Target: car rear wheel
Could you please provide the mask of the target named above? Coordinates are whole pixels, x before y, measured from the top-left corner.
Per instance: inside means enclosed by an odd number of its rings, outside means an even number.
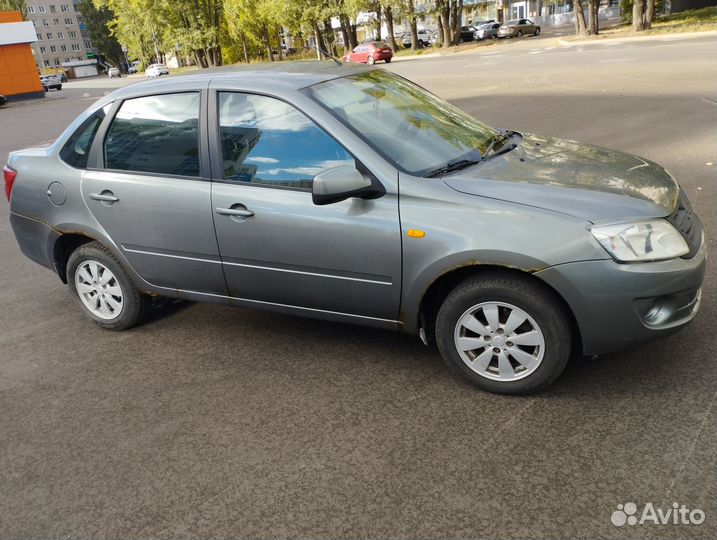
[[[374,65],[375,63],[375,59],[371,56],[369,56],[367,60],[367,63],[370,65]]]
[[[149,307],[149,298],[138,290],[115,256],[99,242],[91,242],[81,246],[73,252],[68,261],[67,272],[69,289],[82,308],[85,314],[101,327],[114,330],[122,330],[132,327],[142,319]]]
[[[385,60],[385,64],[386,62],[387,64],[391,62],[392,59],[390,58],[386,58]]]
[[[538,391],[550,385],[564,370],[571,352],[571,328],[564,308],[549,290],[529,278],[511,274],[491,273],[466,279],[448,295],[440,308],[436,321],[436,339],[443,358],[453,370],[479,388],[490,392],[506,394],[525,394]]]

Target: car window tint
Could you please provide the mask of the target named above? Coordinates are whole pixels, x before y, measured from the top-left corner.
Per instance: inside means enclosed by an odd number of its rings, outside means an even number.
[[[188,176],[199,176],[199,131],[198,127],[200,96],[198,92],[158,95],[125,100],[113,121],[105,141],[105,152],[106,168],[111,169]]]
[[[224,178],[241,182],[274,186],[285,186],[301,189],[310,189],[315,175],[325,170],[347,164],[354,164],[354,159],[347,151],[306,116],[287,103],[270,97],[232,92],[219,93],[219,112]]]
[[[65,143],[60,151],[60,157],[64,162],[73,167],[83,169],[87,167],[89,152],[96,133],[102,121],[111,108],[111,104],[109,104],[96,112],[81,124]]]

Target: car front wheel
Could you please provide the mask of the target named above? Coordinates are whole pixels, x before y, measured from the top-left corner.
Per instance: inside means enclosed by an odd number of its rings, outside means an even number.
[[[91,242],[81,246],[73,252],[68,261],[67,272],[69,289],[82,308],[85,314],[101,327],[114,330],[122,330],[132,327],[142,319],[149,307],[149,298],[138,290],[115,256],[99,242]]]
[[[538,26],[535,30],[535,31],[534,35],[537,36],[540,34],[541,30]]]
[[[369,56],[367,60],[367,63],[370,65],[374,65],[375,63],[375,59],[373,57]]]
[[[453,370],[479,388],[490,392],[506,394],[525,394],[538,391],[550,385],[564,370],[571,352],[572,334],[568,318],[563,307],[550,290],[527,277],[511,274],[487,273],[464,280],[448,295],[439,310],[436,322],[436,340],[443,358]]]

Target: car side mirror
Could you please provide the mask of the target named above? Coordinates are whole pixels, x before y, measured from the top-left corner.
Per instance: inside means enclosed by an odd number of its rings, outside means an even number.
[[[315,205],[323,205],[335,203],[353,197],[369,199],[377,198],[385,194],[385,189],[379,183],[368,176],[363,174],[352,165],[342,165],[321,172],[314,177],[312,187],[312,198]]]

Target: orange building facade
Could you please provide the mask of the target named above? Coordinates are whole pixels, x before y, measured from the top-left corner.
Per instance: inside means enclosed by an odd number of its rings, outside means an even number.
[[[32,23],[23,21],[21,13],[17,11],[0,12],[0,94],[4,95],[10,99],[26,97],[44,97],[35,60],[30,44],[38,39]]]

